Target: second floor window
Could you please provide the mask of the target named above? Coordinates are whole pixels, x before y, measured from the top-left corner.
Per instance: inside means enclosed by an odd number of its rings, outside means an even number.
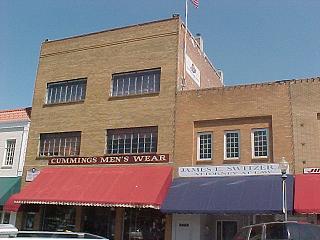
[[[81,134],[81,132],[65,132],[61,133],[52,133],[40,134],[40,143],[39,156],[46,156],[50,157],[55,156],[78,156],[80,152]]]
[[[112,129],[107,130],[107,144],[106,149],[108,154],[120,154],[127,153],[131,154],[138,153],[157,153],[157,149],[158,127],[139,127],[137,128]]]
[[[225,154],[225,159],[238,159],[240,155],[239,136],[239,131],[226,131],[225,134],[224,139],[225,137],[225,151],[224,156]]]
[[[158,93],[160,90],[160,74],[161,70],[159,69],[146,70],[126,73],[113,74],[112,79],[112,96],[121,96],[136,95],[150,93]]]
[[[252,152],[253,158],[261,158],[268,157],[268,129],[255,129],[253,130],[252,131]]]
[[[47,88],[46,104],[52,104],[61,103],[74,102],[81,101],[85,99],[86,91],[86,79],[75,79],[77,80],[72,80],[60,82],[52,83],[48,83]]]
[[[6,141],[5,156],[5,158],[3,164],[5,166],[11,166],[13,165],[15,149],[16,144],[16,140],[14,139],[10,139]]]
[[[198,153],[197,160],[211,160],[212,158],[212,133],[208,133],[208,132],[206,133],[198,133],[197,145]]]

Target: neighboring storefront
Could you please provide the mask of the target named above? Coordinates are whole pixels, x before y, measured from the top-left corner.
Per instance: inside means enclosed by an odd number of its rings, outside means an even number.
[[[21,179],[25,158],[30,121],[31,108],[23,108],[19,109],[4,110],[0,111],[0,224],[5,223],[16,224],[16,212],[7,211],[4,206],[9,197],[20,191]]]
[[[172,227],[172,232],[173,240],[191,239],[202,240],[212,239],[219,240],[231,240],[240,227],[257,222],[275,220],[276,214],[282,214],[283,210],[283,194],[281,173],[278,164],[256,164],[252,165],[235,165],[192,167],[179,167],[179,178],[174,179],[167,196],[161,208],[161,212],[173,214]],[[293,205],[293,177],[288,174],[287,183],[287,201],[288,211],[292,213]]]
[[[42,169],[39,175],[19,193],[15,195],[9,200],[22,205],[18,208],[23,211],[23,224],[21,228],[26,230],[37,229],[48,231],[82,231],[104,236],[112,240],[120,236],[124,239],[164,239],[166,219],[165,215],[159,211],[160,205],[166,195],[169,186],[172,180],[172,168],[165,166],[144,166],[108,167],[68,167],[46,168]]]
[[[296,175],[295,178],[294,204],[294,210],[300,218],[302,220],[314,223],[320,224],[320,200],[319,202],[320,196],[319,188],[320,182],[320,168],[304,168],[304,173]]]

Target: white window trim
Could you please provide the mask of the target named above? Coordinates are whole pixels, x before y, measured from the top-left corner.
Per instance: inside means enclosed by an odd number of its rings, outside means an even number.
[[[265,159],[269,157],[269,129],[267,128],[255,128],[251,130],[251,145],[252,155],[252,159]],[[266,131],[267,139],[267,156],[255,156],[254,143],[254,132],[257,131],[264,131],[264,130]]]
[[[2,164],[2,168],[12,168],[14,164],[14,161],[16,149],[17,141],[18,140],[14,139],[9,138],[11,139],[6,139],[5,144],[4,154]],[[15,146],[13,150],[14,153],[13,154],[12,164],[6,164],[7,158],[8,145],[8,141],[15,141]]]
[[[241,155],[241,147],[239,146],[241,146],[240,142],[241,144],[240,131],[238,130],[226,130],[228,131],[224,131],[224,160],[239,160]],[[226,149],[227,151],[226,140],[226,134],[229,133],[238,133],[238,140],[239,138],[238,142],[239,156],[237,157],[233,157],[229,158],[227,157],[227,153]]]
[[[211,132],[198,132],[197,135],[197,161],[205,161],[212,160],[213,158],[213,133]],[[201,160],[200,155],[200,136],[202,135],[206,135],[209,134],[211,135],[211,158],[202,158]]]

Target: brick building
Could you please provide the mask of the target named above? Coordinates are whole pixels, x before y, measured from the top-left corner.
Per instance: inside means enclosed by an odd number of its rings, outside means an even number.
[[[12,201],[21,204],[18,224],[20,229],[65,230],[85,231],[105,236],[111,239],[183,239],[187,237],[194,239],[228,239],[234,232],[223,233],[225,227],[229,227],[236,231],[242,225],[272,217],[282,209],[279,188],[281,182],[276,164],[285,156],[290,165],[290,173],[301,172],[304,167],[317,165],[316,144],[302,128],[307,128],[311,131],[315,131],[319,109],[317,104],[305,109],[302,101],[319,101],[316,97],[304,98],[302,92],[316,95],[319,79],[296,81],[289,81],[228,87],[224,87],[220,72],[212,64],[205,54],[201,37],[188,34],[186,54],[184,58],[184,26],[178,16],[169,19],[42,43],[32,106],[33,110],[21,193],[13,197]],[[215,193],[204,190],[203,195],[187,194],[192,188],[174,192],[180,186],[188,186],[180,176],[180,170],[192,168],[193,170],[230,167],[231,165],[244,168],[252,166],[271,169],[278,175],[241,178],[236,182],[248,182],[268,194],[275,206],[268,208],[265,203],[244,213],[244,206],[240,205],[226,214],[228,205],[219,212],[212,209],[199,209],[197,198],[206,203]],[[206,186],[216,183],[203,176],[189,182]],[[170,188],[168,200],[161,207],[173,177],[177,180]],[[229,185],[223,182],[217,186],[224,188]],[[274,192],[265,188],[276,185]],[[221,195],[221,201],[227,203],[228,199]],[[292,178],[288,190],[292,192]],[[307,146],[313,153],[304,151]],[[227,181],[232,178],[221,178]]]

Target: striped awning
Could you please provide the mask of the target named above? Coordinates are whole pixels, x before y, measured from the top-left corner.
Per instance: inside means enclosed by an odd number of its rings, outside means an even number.
[[[20,193],[15,195],[14,199],[14,203],[31,204],[45,204],[64,205],[87,206],[118,207],[130,207],[153,208],[158,209],[163,200],[172,181],[172,168],[165,166],[139,166],[127,167],[77,167],[49,168],[43,169],[33,182],[29,183]]]

